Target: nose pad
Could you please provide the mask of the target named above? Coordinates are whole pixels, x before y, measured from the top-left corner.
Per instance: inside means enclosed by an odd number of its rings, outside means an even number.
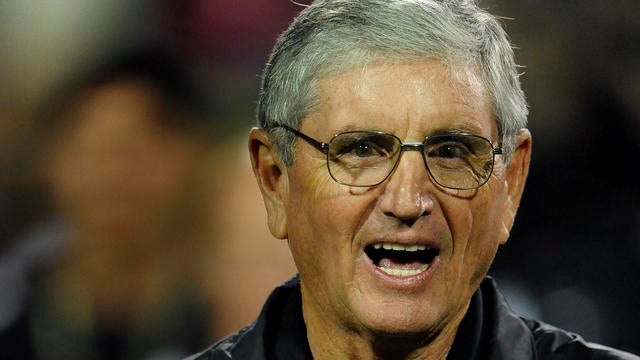
[[[394,171],[386,181],[381,200],[379,204],[382,212],[389,216],[392,216],[404,221],[413,220],[426,215],[432,212],[434,207],[434,201],[429,190],[432,185],[421,151],[403,151]]]

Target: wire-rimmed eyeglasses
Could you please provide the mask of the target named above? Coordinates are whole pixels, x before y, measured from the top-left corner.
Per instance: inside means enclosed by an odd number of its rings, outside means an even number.
[[[426,168],[432,179],[440,186],[451,189],[466,190],[478,188],[488,181],[493,171],[495,155],[504,153],[501,147],[494,147],[491,141],[479,135],[455,132],[427,136],[423,142],[403,142],[395,135],[379,131],[349,131],[338,133],[327,143],[318,141],[307,135],[286,125],[277,125],[301,138],[326,155],[327,167],[330,175],[337,183],[358,187],[368,187],[381,184],[394,172],[403,151],[421,151]]]

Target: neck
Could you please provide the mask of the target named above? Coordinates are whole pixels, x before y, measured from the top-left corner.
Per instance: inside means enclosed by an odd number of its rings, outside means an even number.
[[[446,359],[466,310],[462,311],[442,328],[436,331],[410,334],[394,334],[378,333],[366,328],[354,329],[339,325],[329,320],[330,316],[317,311],[303,301],[303,312],[307,329],[307,336],[312,354],[315,360],[345,359],[358,359],[381,360],[385,359],[404,360],[442,360]]]

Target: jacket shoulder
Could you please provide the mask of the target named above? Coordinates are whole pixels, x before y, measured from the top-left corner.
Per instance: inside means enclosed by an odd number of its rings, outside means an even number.
[[[631,353],[599,344],[586,341],[581,336],[542,322],[529,319],[523,319],[533,336],[539,360],[606,360],[640,360],[640,357]]]
[[[234,358],[231,352],[236,345],[242,341],[245,336],[252,328],[255,324],[252,324],[235,333],[228,335],[201,352],[194,354],[182,360],[229,360]]]

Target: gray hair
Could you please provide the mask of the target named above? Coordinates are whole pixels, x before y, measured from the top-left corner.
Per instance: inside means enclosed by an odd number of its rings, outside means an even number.
[[[472,0],[317,0],[303,10],[277,40],[264,70],[257,111],[258,126],[270,132],[284,162],[290,166],[293,162],[293,135],[275,126],[283,124],[299,130],[301,118],[313,111],[319,101],[318,83],[323,77],[339,74],[353,68],[376,62],[391,62],[437,60],[449,65],[463,66],[469,69],[480,69],[480,76],[491,97],[493,110],[507,161],[514,148],[516,133],[527,124],[528,108],[520,83],[512,47],[507,35],[498,19],[481,8]]]

